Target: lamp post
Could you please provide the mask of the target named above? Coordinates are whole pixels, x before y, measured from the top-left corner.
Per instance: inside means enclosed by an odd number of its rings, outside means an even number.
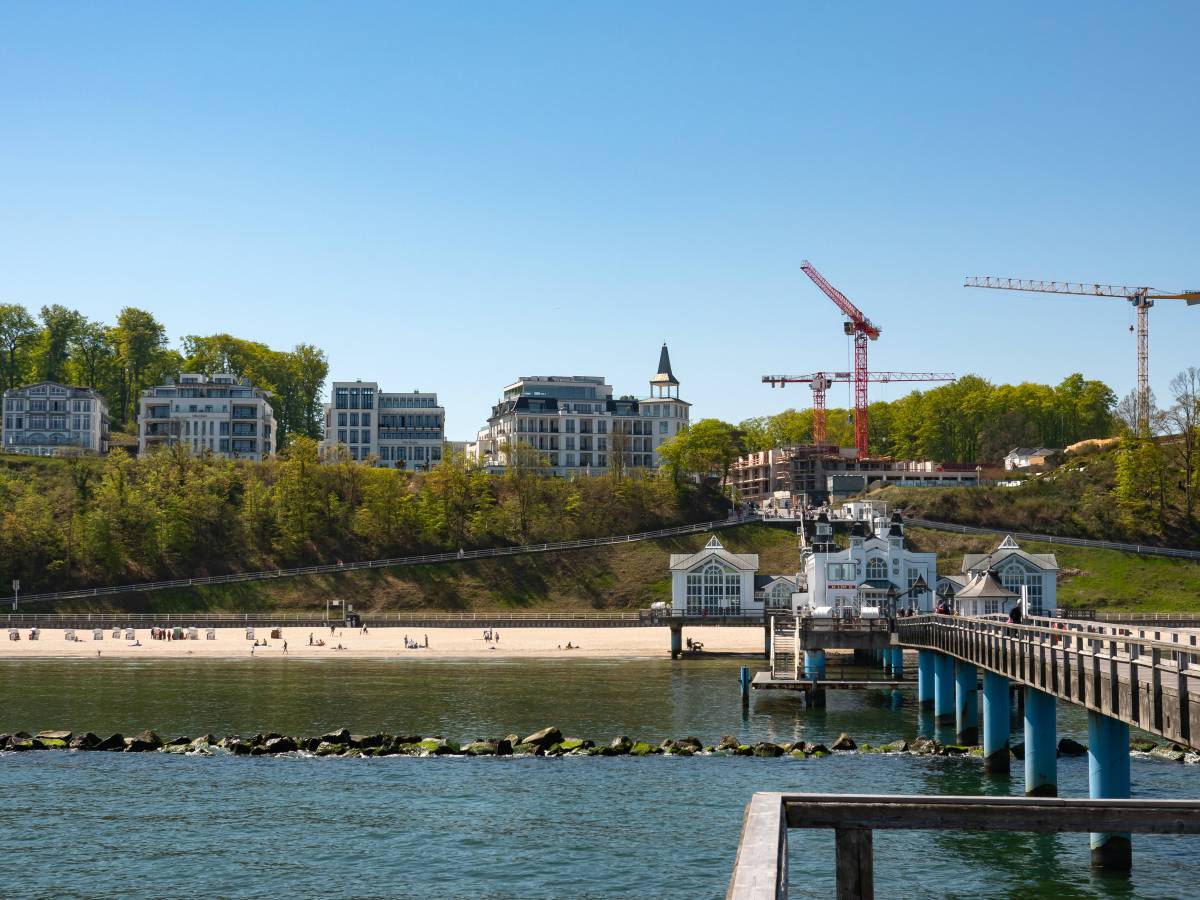
[[[20,581],[19,579],[12,579],[12,586],[14,595],[12,608],[15,613],[18,608]]]

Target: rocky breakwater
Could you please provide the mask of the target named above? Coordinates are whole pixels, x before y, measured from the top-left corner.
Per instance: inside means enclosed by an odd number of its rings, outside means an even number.
[[[566,735],[553,725],[523,736],[513,732],[502,737],[478,737],[460,742],[445,737],[410,734],[353,734],[346,727],[316,736],[301,737],[269,732],[247,736],[216,736],[212,734],[165,739],[151,729],[127,736],[118,732],[104,737],[91,732],[76,734],[68,730],[0,734],[0,752],[63,751],[146,753],[150,752],[193,755],[351,757],[407,756],[412,757],[503,757],[658,756],[681,757],[705,756],[809,759],[849,753],[909,754],[931,756],[982,756],[981,747],[947,744],[922,736],[911,742],[902,739],[879,745],[858,742],[845,732],[828,745],[806,741],[748,743],[729,735],[710,745],[693,736],[650,742],[619,735],[606,742]],[[1200,761],[1199,757],[1176,745],[1157,746],[1154,742],[1139,738],[1131,741],[1131,749],[1166,761]],[[1086,747],[1065,739],[1058,747],[1061,755],[1086,754]],[[1023,747],[1018,744],[1012,750],[1014,757],[1023,759]]]

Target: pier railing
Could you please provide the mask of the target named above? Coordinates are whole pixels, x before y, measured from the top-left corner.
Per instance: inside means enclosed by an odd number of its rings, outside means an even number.
[[[446,563],[606,546],[700,533],[745,524],[752,519],[730,518],[645,532],[614,536],[475,550],[466,550],[401,557],[199,577],[29,594],[19,597],[19,604],[39,602],[84,599],[194,587],[268,580],[291,577],[341,573],[351,571]]]
[[[1200,748],[1200,648],[1176,634],[1171,641],[1118,633],[1135,629],[1111,626],[1105,631],[1038,625],[1016,625],[979,618],[934,615],[897,620],[897,631],[902,647],[935,650],[1085,708],[1122,721],[1181,744]],[[1098,623],[1081,623],[1096,629]]]
[[[872,900],[874,893],[873,831],[877,829],[1032,832],[1098,832],[1170,834],[1200,834],[1200,800],[1080,799],[968,796],[795,794],[756,792],[747,807],[727,900],[786,900],[788,893],[788,829],[832,829],[835,833],[836,897],[840,900]]]

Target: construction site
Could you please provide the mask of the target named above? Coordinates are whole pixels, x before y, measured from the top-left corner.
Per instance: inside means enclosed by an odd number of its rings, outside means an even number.
[[[853,371],[816,370],[805,374],[762,376],[762,383],[781,388],[794,383],[808,386],[812,401],[812,442],[807,445],[778,447],[742,455],[732,466],[729,479],[738,500],[753,503],[767,515],[841,499],[877,486],[955,487],[979,485],[984,469],[978,462],[946,462],[871,456],[869,436],[869,391],[871,383],[947,383],[957,380],[953,373],[888,371],[870,371],[868,345],[880,337],[881,328],[805,259],[800,268],[843,314],[843,332],[853,343]],[[1153,403],[1149,386],[1149,311],[1157,300],[1182,299],[1190,306],[1200,304],[1200,291],[1162,291],[1155,288],[972,276],[964,281],[964,287],[1125,299],[1136,311],[1136,330],[1137,386],[1134,394],[1136,429],[1148,434]],[[852,390],[854,447],[841,446],[828,440],[826,424],[826,394],[836,384],[847,384]]]

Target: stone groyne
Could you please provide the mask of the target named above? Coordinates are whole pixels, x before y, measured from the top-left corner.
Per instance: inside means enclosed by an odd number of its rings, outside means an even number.
[[[559,728],[548,727],[522,737],[517,734],[459,742],[439,736],[372,734],[351,734],[346,727],[317,736],[297,737],[271,732],[246,737],[205,735],[164,739],[151,729],[129,736],[118,733],[103,737],[91,732],[78,734],[65,730],[0,734],[0,751],[19,752],[65,750],[91,752],[164,753],[194,755],[272,756],[285,754],[324,757],[363,757],[406,756],[413,757],[468,756],[558,757],[571,756],[725,756],[819,758],[838,752],[913,754],[933,756],[982,756],[981,747],[943,743],[925,736],[912,741],[898,740],[883,745],[859,744],[845,732],[829,745],[801,741],[778,743],[763,741],[747,744],[732,736],[725,736],[709,746],[694,736],[653,743],[619,736],[606,743],[565,736]],[[1193,761],[1195,755],[1178,745],[1134,738],[1129,749],[1174,762]],[[1068,738],[1059,743],[1059,756],[1085,755],[1087,748]],[[1023,746],[1017,743],[1011,751],[1015,758],[1023,759]]]

